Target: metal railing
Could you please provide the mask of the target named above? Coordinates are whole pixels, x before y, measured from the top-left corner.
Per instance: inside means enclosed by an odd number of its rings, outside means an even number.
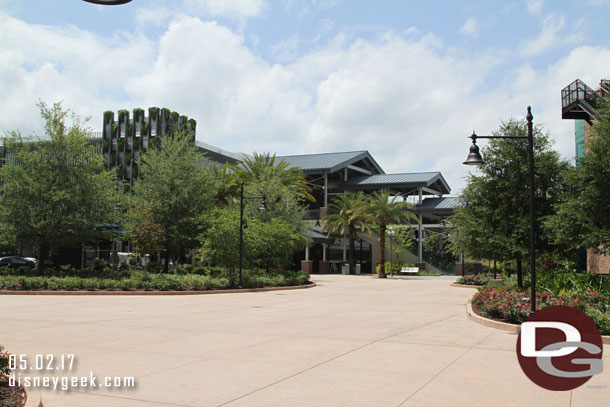
[[[583,82],[581,80],[577,79],[566,87],[561,91],[562,104],[562,108],[566,107],[577,101],[584,101],[592,107],[595,108],[597,104],[597,100],[602,97],[598,93],[589,87]]]

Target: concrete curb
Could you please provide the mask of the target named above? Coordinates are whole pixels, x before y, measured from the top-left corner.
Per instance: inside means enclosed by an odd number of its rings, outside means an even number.
[[[482,317],[475,313],[472,307],[472,299],[469,299],[467,303],[467,310],[469,318],[474,321],[480,324],[493,328],[516,333],[520,331],[520,325],[518,325],[497,321]]]
[[[260,288],[238,289],[214,290],[196,290],[174,291],[100,291],[55,291],[43,290],[39,291],[31,290],[24,291],[0,290],[0,295],[196,295],[219,294],[255,292],[292,290],[311,288],[316,286],[315,281],[305,285],[297,286],[265,287]]]
[[[478,285],[468,285],[453,283],[452,283],[449,285],[453,287],[464,288],[481,288],[484,286]]]
[[[467,312],[470,319],[482,325],[497,329],[516,333],[520,332],[520,325],[513,324],[492,320],[481,316],[475,313],[472,307],[472,299],[469,299],[467,303]],[[610,336],[606,336],[602,335],[602,343],[606,344],[610,344]]]

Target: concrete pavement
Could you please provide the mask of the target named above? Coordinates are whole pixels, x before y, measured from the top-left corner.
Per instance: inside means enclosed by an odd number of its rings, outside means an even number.
[[[0,296],[0,341],[11,353],[28,355],[33,370],[21,371],[22,376],[39,374],[52,377],[96,375],[97,387],[76,388],[71,391],[28,389],[32,401],[42,396],[45,407],[68,406],[225,406],[229,407],[276,406],[406,406],[586,406],[605,405],[610,397],[610,359],[608,346],[604,348],[607,370],[573,392],[550,392],[538,387],[527,379],[519,367],[515,353],[516,335],[477,324],[467,318],[465,306],[474,289],[449,287],[450,279],[419,277],[383,280],[367,276],[322,275],[313,277],[319,287],[304,290],[189,296]],[[62,355],[75,354],[73,370],[37,371],[34,360],[36,355],[53,354],[56,367]],[[106,377],[135,377],[136,388],[104,388],[99,381]]]

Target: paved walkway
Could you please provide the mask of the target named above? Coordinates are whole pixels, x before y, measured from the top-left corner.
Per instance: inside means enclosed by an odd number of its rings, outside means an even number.
[[[41,394],[45,407],[98,406],[216,406],[239,407],[274,406],[370,406],[374,407],[421,406],[587,406],[606,405],[610,399],[610,348],[605,347],[606,371],[573,392],[549,392],[534,385],[521,372],[515,354],[516,335],[475,324],[466,317],[465,304],[474,289],[449,287],[450,280],[445,278],[378,279],[366,276],[315,276],[318,287],[306,290],[191,296],[0,296],[0,341],[11,353],[29,354],[76,354],[74,370],[55,372],[56,376],[89,376],[91,371],[98,377],[135,376],[136,388],[111,389],[98,387],[66,392],[29,390],[34,399]]]

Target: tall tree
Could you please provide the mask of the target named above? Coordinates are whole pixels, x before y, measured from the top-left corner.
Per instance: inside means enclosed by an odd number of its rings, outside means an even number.
[[[159,237],[163,242],[163,251],[165,259],[165,269],[167,270],[170,259],[179,254],[186,254],[198,245],[198,237],[201,231],[200,216],[213,205],[213,191],[207,170],[200,163],[204,156],[198,152],[190,134],[183,132],[176,132],[173,136],[163,137],[160,148],[150,149],[140,157],[139,166],[141,176],[134,184],[132,206],[142,206],[150,209],[151,222],[159,226],[162,232]]]
[[[329,214],[323,219],[324,225],[323,230],[331,233],[336,231],[343,235],[347,232],[349,240],[349,254],[350,274],[355,274],[354,265],[354,254],[355,250],[354,243],[356,235],[356,229],[358,228],[362,231],[370,230],[366,221],[366,201],[362,192],[358,191],[357,193],[344,195],[339,195],[334,198],[329,205]]]
[[[391,196],[389,191],[376,192],[369,196],[366,207],[367,221],[375,224],[380,240],[380,267],[379,278],[386,278],[385,269],[385,247],[386,229],[389,224],[409,224],[413,221],[417,222],[417,216],[412,212],[413,206],[405,201],[398,201],[396,196]]]
[[[222,166],[210,165],[205,168],[209,177],[213,184],[212,188],[214,192],[216,205],[222,207],[223,207],[233,198],[239,196],[239,183],[234,172],[234,167],[227,163]]]
[[[114,206],[119,200],[120,194],[112,171],[105,170],[102,155],[95,152],[95,146],[91,143],[86,129],[80,119],[69,110],[64,110],[59,102],[50,107],[41,101],[38,106],[45,123],[45,139],[25,137],[15,131],[3,138],[8,158],[6,163],[0,170],[2,181],[0,193],[0,209],[3,221],[21,245],[33,245],[39,257],[38,268],[43,270],[49,249],[53,246],[72,247],[101,238],[101,225],[112,220],[115,215]]]
[[[556,215],[549,218],[545,226],[552,233],[555,243],[565,245],[571,249],[592,248],[599,253],[610,254],[610,189],[608,185],[610,173],[610,103],[606,103],[598,108],[599,119],[593,124],[585,156],[579,160],[578,165],[570,170],[568,179],[570,187],[561,202],[556,206],[557,211]]]
[[[456,210],[450,222],[454,229],[450,238],[450,247],[455,255],[463,253],[467,256],[480,259],[516,260],[519,284],[522,285],[522,259],[529,253],[529,207],[527,143],[521,140],[493,139],[481,150],[485,162],[479,169],[481,175],[469,175],[467,185],[461,195],[464,205]],[[555,250],[547,234],[540,227],[544,219],[554,213],[553,206],[563,194],[566,186],[564,177],[569,164],[559,159],[559,154],[551,148],[549,137],[541,132],[540,128],[534,128],[535,197],[536,231],[536,247],[539,258],[547,256]],[[493,136],[524,136],[528,133],[525,121],[510,120],[502,123],[499,129],[493,132]]]
[[[141,256],[150,255],[155,255],[163,250],[164,246],[163,230],[159,224],[155,223],[153,216],[153,209],[142,204],[137,204],[129,209],[126,214],[124,225],[129,237],[135,248],[136,253]]]

